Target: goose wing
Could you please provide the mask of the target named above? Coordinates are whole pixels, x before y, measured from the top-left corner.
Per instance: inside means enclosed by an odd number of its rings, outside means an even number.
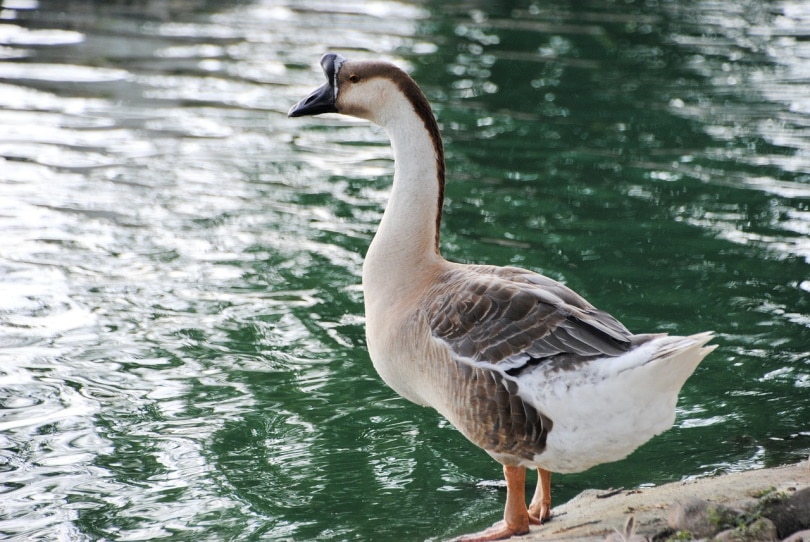
[[[426,309],[433,336],[448,345],[457,357],[479,364],[493,365],[514,375],[525,367],[553,360],[558,363],[582,362],[596,358],[617,356],[631,349],[642,336],[634,336],[614,317],[597,309],[569,288],[547,277],[517,268],[500,268],[484,266],[465,266],[450,270],[428,298]]]

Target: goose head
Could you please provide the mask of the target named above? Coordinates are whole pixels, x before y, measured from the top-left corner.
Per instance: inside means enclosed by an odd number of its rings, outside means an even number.
[[[387,231],[396,231],[396,236],[422,226],[413,226],[413,222],[433,223],[435,227],[423,229],[433,238],[434,252],[439,253],[439,234],[445,182],[445,168],[443,144],[438,124],[427,99],[415,81],[403,70],[391,63],[373,60],[348,60],[333,52],[322,56],[321,63],[327,82],[290,108],[288,117],[297,117],[330,113],[338,113],[366,119],[384,128],[390,139],[395,159],[394,190],[386,210],[387,216],[398,216],[403,224],[389,227]],[[420,201],[411,196],[416,192],[426,199]],[[385,224],[396,224],[396,219],[389,219]],[[390,202],[409,202],[398,206]]]
[[[391,63],[379,61],[352,61],[334,53],[329,53],[323,56],[320,64],[328,81],[292,107],[288,113],[289,118],[314,115],[325,113],[339,113],[369,120],[384,127],[393,118],[398,116],[402,107],[413,109],[417,102],[423,107],[427,102],[421,91],[411,77],[401,69]]]

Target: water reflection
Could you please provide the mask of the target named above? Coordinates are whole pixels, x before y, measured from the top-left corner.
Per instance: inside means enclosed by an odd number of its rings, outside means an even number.
[[[152,1],[135,5],[5,1],[0,12],[0,434],[0,529],[12,539],[420,539],[450,536],[489,524],[501,513],[497,466],[436,417],[397,398],[374,376],[365,353],[359,276],[362,258],[385,203],[392,168],[385,134],[362,123],[327,119],[295,124],[284,117],[288,107],[321,80],[316,61],[325,50],[392,59],[409,68],[434,102],[446,136],[450,173],[443,251],[452,259],[527,266],[565,281],[636,328],[686,332],[715,328],[722,346],[684,391],[676,427],[625,461],[554,481],[560,500],[587,488],[654,483],[799,459],[810,449],[806,392],[810,376],[809,244],[806,32],[809,14],[800,2],[590,3],[492,3]]]

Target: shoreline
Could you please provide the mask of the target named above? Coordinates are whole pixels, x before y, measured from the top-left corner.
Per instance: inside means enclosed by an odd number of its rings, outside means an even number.
[[[532,526],[530,533],[514,539],[524,541],[576,540],[589,541],[603,540],[612,535],[620,537],[615,540],[623,540],[620,534],[631,516],[635,521],[635,534],[650,540],[665,540],[675,535],[675,530],[667,524],[671,508],[678,503],[685,503],[699,499],[717,505],[741,509],[756,505],[758,498],[768,494],[792,495],[803,489],[810,488],[810,459],[793,465],[747,471],[669,483],[659,486],[625,490],[587,490],[562,505],[553,508],[551,520],[541,526]]]

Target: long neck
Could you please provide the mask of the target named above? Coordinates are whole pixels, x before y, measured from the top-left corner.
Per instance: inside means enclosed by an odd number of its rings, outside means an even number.
[[[383,289],[382,282],[393,288],[401,287],[415,276],[420,268],[439,258],[439,232],[445,180],[443,147],[437,124],[423,95],[417,90],[418,94],[411,96],[404,92],[401,100],[397,100],[385,113],[375,120],[384,127],[390,139],[394,153],[395,167],[393,187],[381,223],[369,249],[364,266],[364,285]]]

